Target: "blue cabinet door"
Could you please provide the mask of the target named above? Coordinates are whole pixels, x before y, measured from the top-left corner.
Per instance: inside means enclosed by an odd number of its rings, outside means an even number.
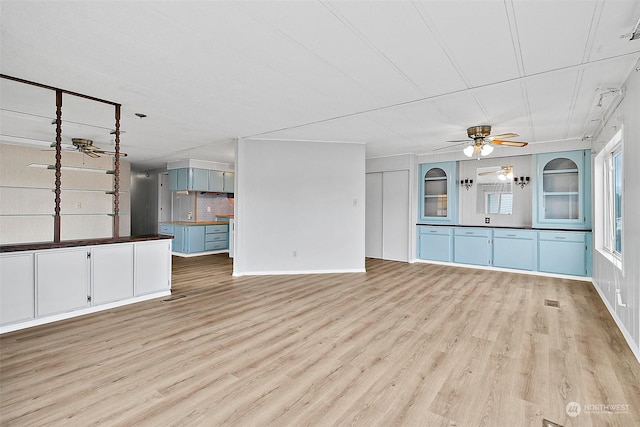
[[[177,178],[177,186],[176,190],[182,191],[189,190],[188,168],[181,168],[176,170]]]
[[[215,192],[224,192],[224,172],[211,170],[207,172],[209,172],[209,183],[208,187],[209,187],[208,191]]]
[[[497,267],[536,271],[537,267],[537,232],[530,230],[520,230],[494,229],[493,248],[493,265]]]
[[[535,180],[533,190],[533,226],[540,228],[591,229],[591,158],[589,150],[577,150],[568,152],[546,153],[534,155],[534,162]]]
[[[538,255],[539,259],[539,271],[543,272],[581,276],[585,276],[589,274],[590,256],[590,233],[576,232],[565,232],[541,231],[539,234]]]
[[[184,253],[185,251],[184,245],[185,239],[185,234],[186,226],[174,226],[173,229],[174,238],[172,241],[172,251]]]
[[[205,249],[205,226],[187,226],[186,229],[187,234],[185,242],[186,253],[192,253],[203,252]]]
[[[178,185],[178,170],[176,169],[172,169],[168,171],[169,189],[169,190],[174,191],[175,191],[179,190]]]
[[[467,264],[480,265],[491,265],[492,259],[491,239],[492,229],[486,229],[458,228],[454,230],[454,262]]]
[[[418,217],[420,222],[427,224],[456,224],[458,220],[458,196],[457,173],[457,165],[455,161],[419,165],[420,178],[419,183],[419,203],[418,201],[419,210]]]
[[[453,262],[453,230],[449,227],[440,227],[418,226],[418,259],[448,262]]]
[[[209,170],[205,169],[193,168],[189,168],[189,186],[188,190],[199,191],[203,191],[205,192],[209,190]]]
[[[226,193],[234,193],[234,173],[232,172],[224,172],[224,187],[223,191]]]

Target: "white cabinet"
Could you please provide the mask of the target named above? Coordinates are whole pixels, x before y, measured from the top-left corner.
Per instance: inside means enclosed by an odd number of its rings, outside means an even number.
[[[92,293],[92,305],[96,305],[108,303],[133,297],[133,246],[125,244],[115,244],[91,248],[91,282],[93,286]]]
[[[0,324],[7,324],[25,320],[32,319],[35,315],[34,298],[35,300],[34,277],[34,258],[33,253],[10,254],[2,254],[0,257]]]
[[[52,250],[35,254],[36,272],[36,312],[38,316],[50,315],[84,308],[90,305],[89,273],[88,252],[86,248],[75,248],[73,249],[64,249]]]
[[[142,242],[135,245],[135,295],[137,296],[169,290],[171,286],[171,240],[161,240],[157,241]]]

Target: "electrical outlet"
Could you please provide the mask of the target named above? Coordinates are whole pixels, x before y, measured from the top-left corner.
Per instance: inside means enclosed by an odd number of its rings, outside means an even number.
[[[82,205],[81,202],[77,202],[75,206],[77,209],[81,209]]]
[[[490,224],[490,217],[485,217],[485,224]]]
[[[207,212],[211,212],[211,207],[209,206],[207,206]]]

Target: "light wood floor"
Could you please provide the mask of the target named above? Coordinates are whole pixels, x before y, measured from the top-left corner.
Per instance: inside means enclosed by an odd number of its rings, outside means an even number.
[[[174,258],[173,294],[186,296],[168,303],[155,300],[3,335],[0,339],[0,418],[2,426],[77,425],[182,425],[306,425],[541,426],[543,417],[565,426],[640,426],[640,367],[590,283],[435,265],[368,260],[365,274],[230,278],[231,262],[224,254],[192,258]],[[609,412],[586,414],[585,409],[607,404],[626,405]],[[582,414],[569,418],[564,409],[571,400],[582,404]],[[544,306],[544,299],[558,300],[561,308]]]

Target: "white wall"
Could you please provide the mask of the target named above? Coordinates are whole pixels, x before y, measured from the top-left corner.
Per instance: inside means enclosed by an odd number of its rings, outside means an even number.
[[[360,144],[244,139],[238,139],[236,147],[235,205],[236,243],[233,275],[316,273],[364,271],[365,215],[365,146]]]
[[[594,244],[593,263],[593,281],[637,357],[640,362],[640,222],[636,220],[640,207],[640,192],[635,184],[640,182],[640,103],[640,72],[633,70],[625,84],[626,93],[623,100],[605,125],[602,132],[594,139],[594,151],[599,152],[617,131],[623,126],[623,222],[623,271],[619,270]],[[594,198],[596,205],[601,198],[597,192],[602,191],[598,176],[599,172],[596,168],[595,174]],[[602,225],[596,216],[594,223],[595,242],[599,240],[603,232]],[[622,303],[628,306],[623,307],[616,304],[616,287],[621,290]]]

